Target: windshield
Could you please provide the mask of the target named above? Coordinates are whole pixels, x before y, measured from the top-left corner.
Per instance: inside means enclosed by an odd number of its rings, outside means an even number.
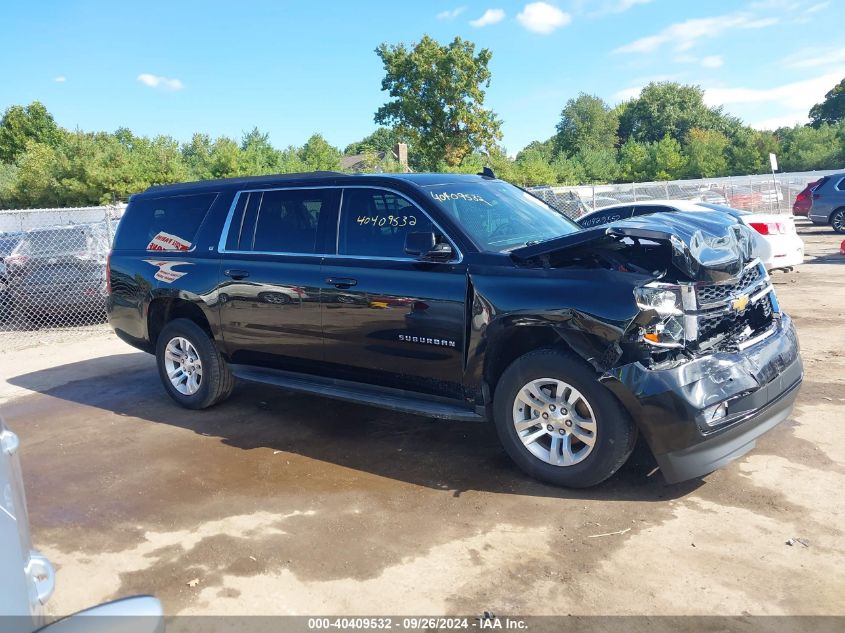
[[[537,198],[505,182],[493,180],[482,182],[442,184],[423,187],[431,198],[441,209],[462,226],[483,251],[506,251],[530,243],[544,241],[581,230],[579,226],[565,216]]]

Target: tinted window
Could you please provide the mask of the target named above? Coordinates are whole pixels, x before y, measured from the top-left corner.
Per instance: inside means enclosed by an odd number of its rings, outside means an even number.
[[[291,189],[249,192],[240,192],[231,222],[226,244],[228,250],[252,251],[278,253],[314,254],[318,252],[317,245],[318,228],[321,216],[335,213],[339,192],[329,189]]]
[[[836,186],[836,188],[839,192],[845,190],[845,178],[841,178],[843,179],[840,179]]]
[[[598,226],[630,217],[634,207],[619,207],[602,211],[598,211],[590,214],[577,220],[579,225],[586,228]]]
[[[404,252],[405,237],[410,232],[438,232],[426,215],[406,199],[388,191],[373,189],[344,189],[338,245],[338,253],[344,255],[379,257],[410,257]]]
[[[121,249],[173,250],[188,250],[192,247],[197,231],[216,197],[217,193],[152,198],[133,198],[125,212],[117,231],[115,243]]]

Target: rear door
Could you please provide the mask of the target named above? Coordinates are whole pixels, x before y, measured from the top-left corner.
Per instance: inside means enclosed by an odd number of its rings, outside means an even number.
[[[298,371],[314,371],[323,360],[320,297],[322,278],[320,269],[326,248],[323,238],[327,231],[333,236],[341,190],[334,188],[283,188],[241,191],[236,196],[221,239],[221,281],[219,289],[219,309],[223,341],[232,362]]]
[[[398,193],[381,188],[353,187],[344,189],[337,239],[337,255],[326,258],[323,268],[322,318],[326,359],[338,376],[367,383],[457,398],[461,393],[465,330],[466,268],[453,242],[454,259],[444,263],[422,262],[404,253],[405,236],[410,232],[434,232],[444,241],[451,241],[422,209]]]

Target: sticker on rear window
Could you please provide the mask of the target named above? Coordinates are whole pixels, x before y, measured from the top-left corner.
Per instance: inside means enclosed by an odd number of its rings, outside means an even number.
[[[194,265],[190,262],[166,260],[143,260],[146,262],[159,268],[159,269],[154,276],[157,280],[167,283],[172,283],[187,274],[187,272],[173,270],[173,267],[181,265]]]
[[[192,243],[179,237],[162,231],[153,237],[147,246],[147,250],[152,251],[185,251],[189,250]]]

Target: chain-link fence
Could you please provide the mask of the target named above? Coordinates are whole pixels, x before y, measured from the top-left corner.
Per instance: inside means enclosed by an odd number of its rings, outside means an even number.
[[[791,213],[796,196],[809,184],[825,176],[842,170],[770,174],[690,180],[602,185],[540,187],[529,188],[533,193],[572,218],[576,218],[590,211],[615,204],[665,199],[680,199],[713,203],[756,212]]]
[[[79,208],[0,211],[0,351],[23,347],[35,342],[59,340],[90,329],[103,328],[106,318],[106,262],[115,228],[123,210],[123,205]]]

